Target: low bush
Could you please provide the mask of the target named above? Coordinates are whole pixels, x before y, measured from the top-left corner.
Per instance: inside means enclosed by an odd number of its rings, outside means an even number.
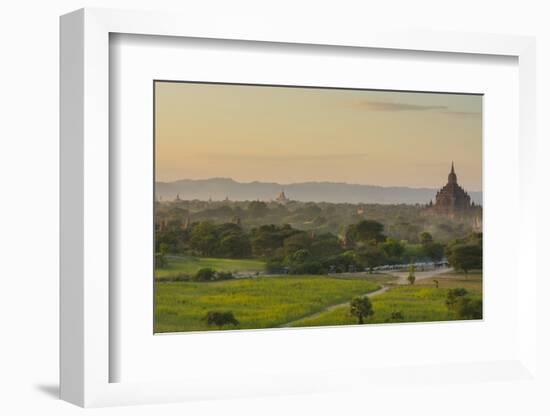
[[[199,270],[198,270],[194,276],[193,279],[195,281],[203,282],[207,281],[211,281],[215,280],[216,273],[214,269],[208,268],[203,268]]]
[[[393,311],[395,312],[391,312],[390,317],[386,319],[386,322],[391,323],[399,322],[403,322],[405,318],[404,317],[403,313],[400,311]]]
[[[458,317],[462,319],[482,319],[482,299],[473,299],[466,297],[460,299],[456,308]]]
[[[207,282],[216,281],[229,280],[235,278],[231,272],[223,271],[218,271],[218,272],[213,269],[209,268],[204,268],[197,271],[197,273],[193,276],[193,280],[197,282]]]
[[[231,324],[234,326],[238,326],[239,322],[231,311],[222,312],[220,311],[210,311],[204,316],[203,320],[210,326],[216,325],[220,330],[223,326]]]

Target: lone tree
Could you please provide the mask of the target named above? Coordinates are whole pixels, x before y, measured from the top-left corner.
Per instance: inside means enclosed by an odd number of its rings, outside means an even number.
[[[407,279],[411,285],[414,285],[416,279],[415,276],[416,266],[415,268],[414,264],[411,264],[409,267],[409,274],[407,278]]]
[[[357,317],[359,324],[364,324],[364,318],[368,318],[368,317],[373,315],[374,311],[370,300],[367,295],[360,297],[355,297],[351,300],[350,305],[350,311],[351,315]]]
[[[239,325],[239,321],[235,317],[231,311],[222,312],[218,311],[209,311],[203,318],[209,326],[216,325],[220,330],[223,326],[231,324],[235,326]]]

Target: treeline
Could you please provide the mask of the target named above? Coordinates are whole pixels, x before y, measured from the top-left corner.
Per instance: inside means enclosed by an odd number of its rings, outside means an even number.
[[[155,243],[157,252],[163,252],[196,255],[207,257],[246,258],[251,257],[252,251],[249,235],[237,224],[231,223],[217,224],[207,221],[203,221],[184,227],[178,224],[174,226],[169,226],[156,231],[156,238]]]
[[[354,224],[348,225],[342,238],[327,232],[321,233],[299,230],[287,224],[283,225],[268,224],[255,227],[248,231],[238,224],[234,223],[215,224],[209,221],[202,221],[183,226],[166,226],[156,232],[157,263],[161,268],[165,263],[164,254],[171,253],[209,257],[221,257],[237,259],[248,258],[259,258],[266,261],[268,272],[275,273],[308,274],[322,274],[330,272],[358,271],[388,264],[398,264],[424,260],[439,261],[446,255],[454,266],[465,271],[480,268],[481,262],[481,234],[475,234],[465,239],[452,241],[448,246],[435,242],[431,234],[427,232],[421,232],[418,237],[419,244],[413,248],[404,242],[384,235],[384,225],[374,220],[363,220]]]
[[[295,229],[342,235],[347,227],[364,219],[374,220],[383,224],[387,235],[399,241],[404,240],[413,244],[420,243],[419,238],[422,231],[427,231],[439,242],[447,242],[465,235],[472,229],[473,219],[481,216],[481,207],[467,215],[451,218],[428,215],[424,207],[420,205],[344,204],[301,202],[293,201],[284,205],[276,202],[252,201],[197,201],[180,200],[157,202],[155,206],[156,222],[172,226],[182,225],[187,221],[192,223],[208,221],[218,224],[229,223],[238,220],[246,230],[272,224],[289,224]]]

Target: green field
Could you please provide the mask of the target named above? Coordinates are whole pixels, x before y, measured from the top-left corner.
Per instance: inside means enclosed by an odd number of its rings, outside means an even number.
[[[217,328],[207,326],[203,318],[208,311],[231,311],[240,323],[237,329],[270,328],[279,326],[324,310],[328,306],[349,301],[352,297],[374,291],[380,287],[379,281],[389,278],[382,278],[310,276],[274,276],[268,277],[248,278],[214,282],[156,282],[155,332],[172,332],[208,330]],[[223,329],[235,329],[230,324]],[[199,267],[217,267],[200,265]]]
[[[168,267],[156,270],[155,317],[155,332],[173,332],[214,330],[218,327],[209,327],[203,318],[209,311],[231,311],[239,322],[239,326],[225,325],[223,329],[271,328],[285,326],[301,327],[306,326],[344,325],[357,324],[357,318],[350,316],[348,302],[355,296],[372,292],[384,285],[391,285],[388,291],[372,297],[374,315],[367,319],[366,323],[445,321],[457,319],[455,314],[449,311],[445,303],[448,289],[460,287],[467,289],[470,297],[480,298],[482,294],[482,274],[470,274],[466,277],[457,273],[437,277],[440,288],[436,288],[432,278],[417,281],[415,285],[393,285],[394,278],[386,275],[341,276],[335,277],[317,275],[271,276],[251,277],[213,282],[172,281],[168,278],[180,275],[194,275],[200,268],[211,268],[217,271],[227,271],[253,274],[264,270],[265,264],[258,260],[246,260],[168,256]],[[402,318],[397,320],[391,315],[400,312]]]
[[[380,323],[393,322],[390,318],[392,312],[401,312],[404,318],[401,322],[424,322],[456,320],[455,315],[449,312],[445,303],[446,296],[448,289],[460,287],[467,289],[472,297],[482,297],[482,274],[470,274],[467,278],[459,274],[452,274],[445,278],[438,276],[439,288],[435,288],[433,279],[420,280],[414,285],[394,286],[386,292],[372,298],[374,313],[365,323]],[[346,325],[357,324],[357,319],[349,314],[349,307],[347,305],[322,314],[293,323],[293,327],[335,325]]]
[[[242,272],[252,272],[263,271],[265,268],[265,263],[259,260],[247,259],[206,258],[190,257],[166,256],[169,264],[164,268],[154,270],[156,277],[163,278],[175,276],[182,274],[193,275],[199,270],[203,268],[211,268],[217,271]]]

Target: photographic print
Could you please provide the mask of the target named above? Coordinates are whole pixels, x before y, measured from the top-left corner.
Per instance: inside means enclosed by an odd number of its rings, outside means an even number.
[[[402,323],[482,319],[482,253],[482,96],[474,94],[440,93],[284,86],[154,81],[155,198],[154,205],[154,333]]]

